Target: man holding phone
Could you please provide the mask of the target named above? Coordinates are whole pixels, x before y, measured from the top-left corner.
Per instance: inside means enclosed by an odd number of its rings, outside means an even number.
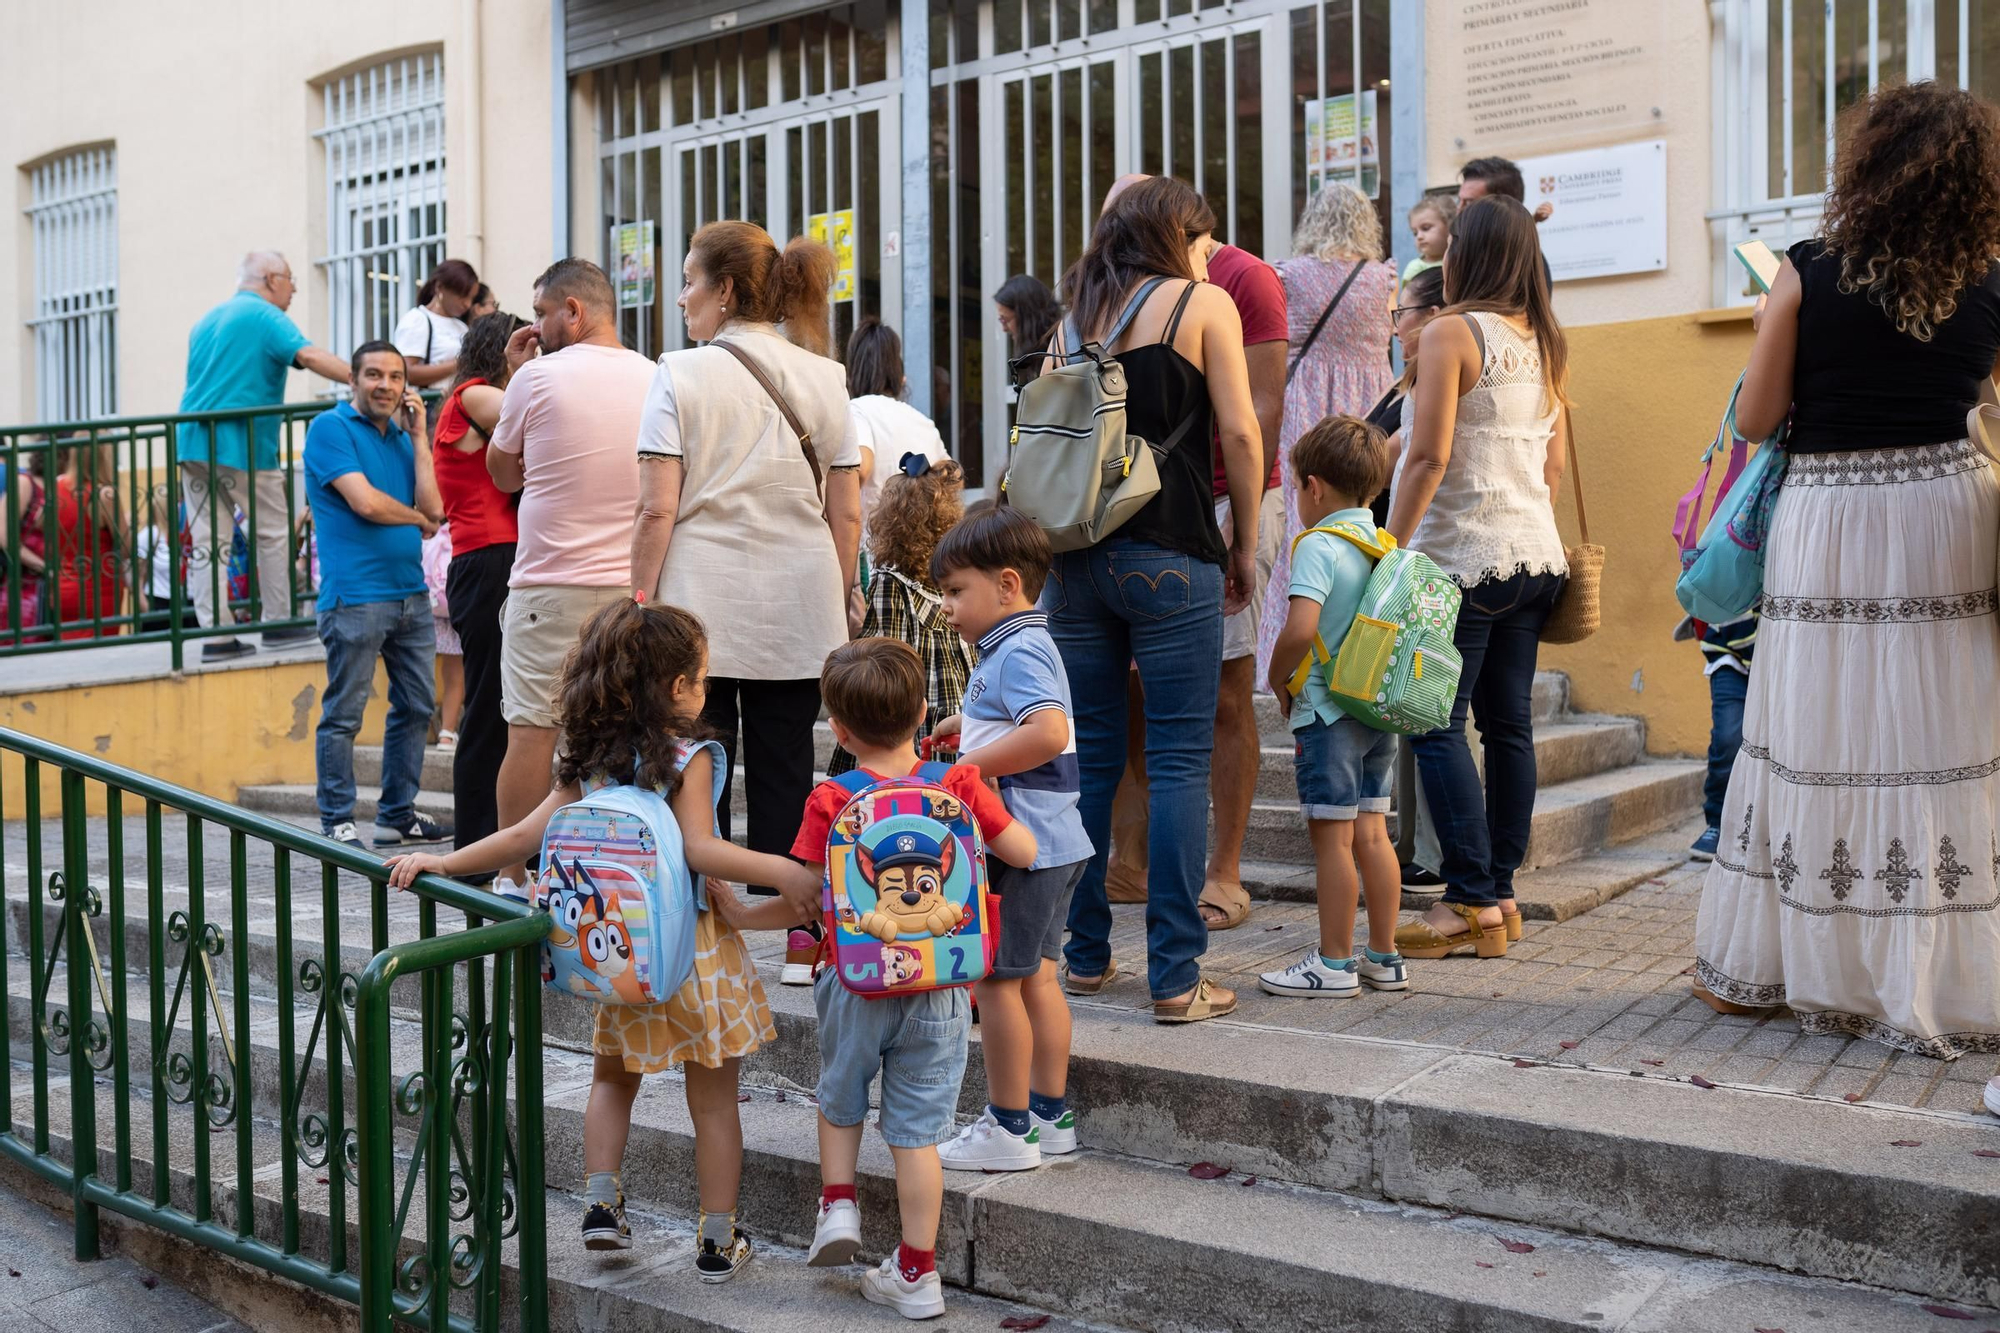
[[[314,419],[305,437],[304,468],[322,568],[317,630],[326,651],[327,682],[316,739],[317,804],[325,836],[361,848],[354,820],[353,746],[379,658],[387,667],[390,709],[384,739],[381,796],[372,837],[376,849],[447,840],[452,829],[414,808],[434,699],[435,631],[421,563],[421,541],[436,532],[444,514],[432,464],[424,404],[407,382],[405,359],[389,341],[362,343],[351,359],[353,398]]]

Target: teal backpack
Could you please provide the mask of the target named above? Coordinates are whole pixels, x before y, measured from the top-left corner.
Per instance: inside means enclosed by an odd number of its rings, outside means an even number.
[[[1399,549],[1394,535],[1380,528],[1368,533],[1356,525],[1341,523],[1311,528],[1294,540],[1293,549],[1312,532],[1348,541],[1376,562],[1355,617],[1335,654],[1329,651],[1323,637],[1315,632],[1309,652],[1287,683],[1294,698],[1300,693],[1315,668],[1324,672],[1331,699],[1343,712],[1373,729],[1404,735],[1420,735],[1440,729],[1449,722],[1462,674],[1462,658],[1452,642],[1462,597],[1461,590],[1426,554]]]

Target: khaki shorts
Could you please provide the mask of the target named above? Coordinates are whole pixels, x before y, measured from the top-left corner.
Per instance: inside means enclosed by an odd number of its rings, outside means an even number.
[[[567,655],[579,639],[583,624],[600,608],[630,595],[625,587],[530,586],[510,589],[502,618],[503,645],[501,658],[502,714],[507,724],[554,729],[558,725],[555,704],[562,668]]]
[[[1285,516],[1282,487],[1265,490],[1260,509],[1256,558],[1256,582],[1250,603],[1244,610],[1224,619],[1222,660],[1229,661],[1256,654],[1266,590],[1285,534]],[[1232,534],[1231,502],[1226,496],[1215,502],[1215,515],[1227,544]]]

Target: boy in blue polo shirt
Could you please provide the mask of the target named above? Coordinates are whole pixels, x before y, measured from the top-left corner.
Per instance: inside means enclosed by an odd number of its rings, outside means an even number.
[[[1078,813],[1080,790],[1070,692],[1061,657],[1036,604],[1053,559],[1044,533],[1018,509],[984,506],[973,509],[941,540],[932,557],[931,575],[943,594],[945,616],[981,657],[969,679],[961,713],[937,724],[934,739],[955,739],[962,761],[997,783],[1009,813],[1035,835],[1039,855],[1025,870],[1002,864],[990,876],[1001,903],[1001,931],[989,978],[975,984],[990,1099],[986,1113],[938,1151],[949,1170],[1024,1171],[1077,1148],[1075,1117],[1064,1102],[1072,1020],[1056,972],[1071,897],[1094,851]]]

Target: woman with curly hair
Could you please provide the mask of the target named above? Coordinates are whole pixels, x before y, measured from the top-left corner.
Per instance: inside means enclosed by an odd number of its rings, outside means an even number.
[[[1987,700],[2000,668],[1995,579],[2000,490],[1992,463],[1968,437],[1967,414],[2000,364],[2000,111],[1971,93],[1928,81],[1882,89],[1845,118],[1820,237],[1794,246],[1758,316],[1755,342],[1737,406],[1738,434],[1759,440],[1791,418],[1790,465],[1770,523],[1756,669],[1750,680],[1741,749],[1724,806],[1721,844],[1707,879],[1697,925],[1697,994],[1726,1013],[1787,1004],[1807,1033],[1848,1034],[1939,1059],[2000,1051],[2000,828],[2000,717]]]
[[[1278,447],[1278,480],[1282,487],[1288,525],[1265,589],[1258,631],[1256,681],[1268,680],[1272,650],[1287,615],[1291,544],[1302,530],[1297,507],[1297,479],[1290,462],[1293,443],[1324,417],[1335,414],[1365,417],[1396,380],[1388,358],[1397,283],[1394,266],[1384,261],[1381,225],[1373,203],[1348,183],[1334,183],[1322,188],[1309,202],[1295,231],[1295,257],[1279,265],[1288,311],[1291,373],[1285,392]]]
[[[735,1224],[743,1155],[736,1085],[741,1059],[776,1037],[768,1002],[740,930],[782,928],[817,891],[819,876],[794,862],[738,847],[717,833],[716,810],[727,783],[725,757],[700,720],[708,691],[708,641],[701,621],[682,609],[621,599],[593,613],[564,664],[558,698],[564,733],[551,792],[526,819],[446,856],[422,853],[390,858],[390,884],[402,890],[424,872],[457,877],[493,871],[534,854],[557,810],[610,783],[657,788],[672,807],[690,874],[713,878],[706,903],[698,895],[693,972],[676,994],[656,1004],[596,1004],[593,1077],[582,1130],[586,1186],[580,1238],[588,1250],[623,1250],[631,1247],[619,1174],[641,1077],[681,1065],[695,1137],[694,1161],[700,1212],[694,1266],[704,1282],[727,1281],[751,1256],[751,1245]],[[751,906],[739,904],[723,880],[761,880],[783,888],[789,897]]]
[[[929,705],[920,735],[928,735],[938,721],[959,711],[971,669],[969,649],[944,616],[942,598],[930,576],[931,556],[940,540],[962,517],[963,472],[954,460],[907,452],[881,483],[879,500],[869,517],[870,591],[858,637],[889,637],[909,643],[924,664]],[[854,757],[836,745],[828,772],[836,776],[854,767]]]

